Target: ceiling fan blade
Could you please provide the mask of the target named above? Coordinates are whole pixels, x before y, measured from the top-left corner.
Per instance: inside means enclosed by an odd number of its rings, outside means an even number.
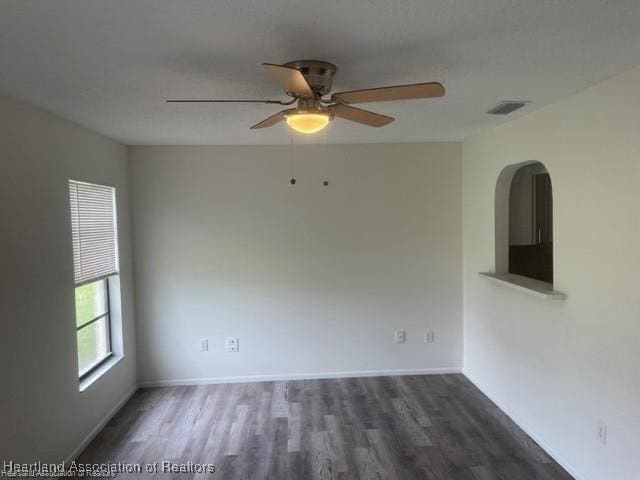
[[[291,109],[286,109],[279,112],[273,115],[250,127],[250,129],[257,129],[270,127],[276,124],[285,119],[285,115],[290,112],[297,110],[294,108]]]
[[[429,83],[424,83],[383,87],[349,91],[334,93],[331,100],[348,104],[411,99],[432,98],[444,96],[445,92],[444,86],[436,81]]]
[[[267,63],[262,64],[276,80],[278,80],[286,92],[292,93],[299,97],[307,98],[315,96],[313,92],[302,73],[297,68]]]
[[[335,116],[359,123],[374,127],[382,127],[396,120],[392,117],[391,117],[361,109],[341,104],[336,104],[330,108]]]
[[[166,103],[257,103],[274,104],[287,105],[293,102],[284,102],[277,100],[245,100],[215,99],[171,99],[166,101]]]

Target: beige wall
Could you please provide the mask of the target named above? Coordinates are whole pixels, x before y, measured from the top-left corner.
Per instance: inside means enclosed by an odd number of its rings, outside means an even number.
[[[8,98],[0,97],[0,250],[1,292],[0,377],[2,384],[0,399],[0,460],[58,462],[67,459],[96,426],[136,384],[136,373],[129,210],[129,191],[126,149],[117,143],[70,123]],[[69,177],[114,185],[117,190],[125,358],[85,391],[79,393],[75,323],[73,273],[68,187]]]
[[[640,301],[638,275],[640,262],[640,69],[636,69],[525,117],[487,131],[463,143],[464,327],[464,372],[581,478],[592,480],[637,480],[640,469],[636,448],[640,443],[640,386],[638,344],[640,337]],[[506,165],[531,160],[542,161],[552,177],[554,204],[554,265],[555,287],[569,296],[564,303],[548,303],[488,282],[477,274],[494,268],[494,195],[497,176]],[[602,446],[596,438],[598,420],[608,423],[608,444]]]
[[[323,160],[322,146],[270,147],[130,147],[135,233],[135,262],[138,308],[140,381],[202,381],[242,377],[338,374],[348,372],[427,370],[462,366],[461,294],[461,237],[460,144],[330,145]],[[233,354],[222,351],[226,336],[239,336],[241,352]],[[407,330],[407,343],[394,345],[393,333],[397,329]],[[434,330],[437,342],[424,344],[424,331]],[[209,338],[209,352],[199,352],[199,339]],[[293,164],[298,182],[295,186],[289,184]],[[321,185],[325,177],[330,183],[328,189]]]

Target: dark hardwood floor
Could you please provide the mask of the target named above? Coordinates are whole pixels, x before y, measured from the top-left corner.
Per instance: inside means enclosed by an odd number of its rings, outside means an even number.
[[[217,468],[214,474],[192,473],[155,474],[158,478],[267,479],[330,479],[517,480],[552,480],[572,478],[531,439],[462,375],[380,377],[272,382],[140,389],[79,457],[80,462],[120,462],[143,464],[166,461],[177,463],[212,464]],[[140,478],[148,475],[121,473],[118,478]]]

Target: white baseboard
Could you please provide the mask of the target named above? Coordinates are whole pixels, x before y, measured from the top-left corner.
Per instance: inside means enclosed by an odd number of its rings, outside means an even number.
[[[133,395],[139,388],[136,383],[127,393],[125,393],[117,403],[89,433],[73,451],[67,458],[66,463],[70,463],[75,460],[111,419],[124,405]]]
[[[486,396],[521,429],[539,445],[544,451],[577,480],[587,480],[587,478],[576,470],[571,464],[566,461],[532,430],[527,424],[523,422],[505,405],[498,401],[490,394],[475,380],[465,372],[463,370],[463,373],[468,380],[472,383]]]
[[[342,378],[384,376],[421,375],[447,374],[462,373],[462,367],[441,367],[439,368],[411,369],[379,370],[347,371],[311,373],[270,374],[264,375],[209,377],[178,379],[145,381],[139,384],[140,387],[159,387],[193,385],[232,383],[244,383],[270,381]]]

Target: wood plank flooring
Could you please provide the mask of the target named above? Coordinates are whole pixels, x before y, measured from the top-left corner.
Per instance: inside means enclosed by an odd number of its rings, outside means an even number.
[[[140,389],[79,457],[80,462],[118,462],[140,464],[167,461],[179,464],[213,464],[217,468],[214,474],[193,473],[119,474],[118,478],[235,479],[283,479],[442,480],[556,480],[572,478],[531,439],[462,375],[378,377],[210,385]]]

